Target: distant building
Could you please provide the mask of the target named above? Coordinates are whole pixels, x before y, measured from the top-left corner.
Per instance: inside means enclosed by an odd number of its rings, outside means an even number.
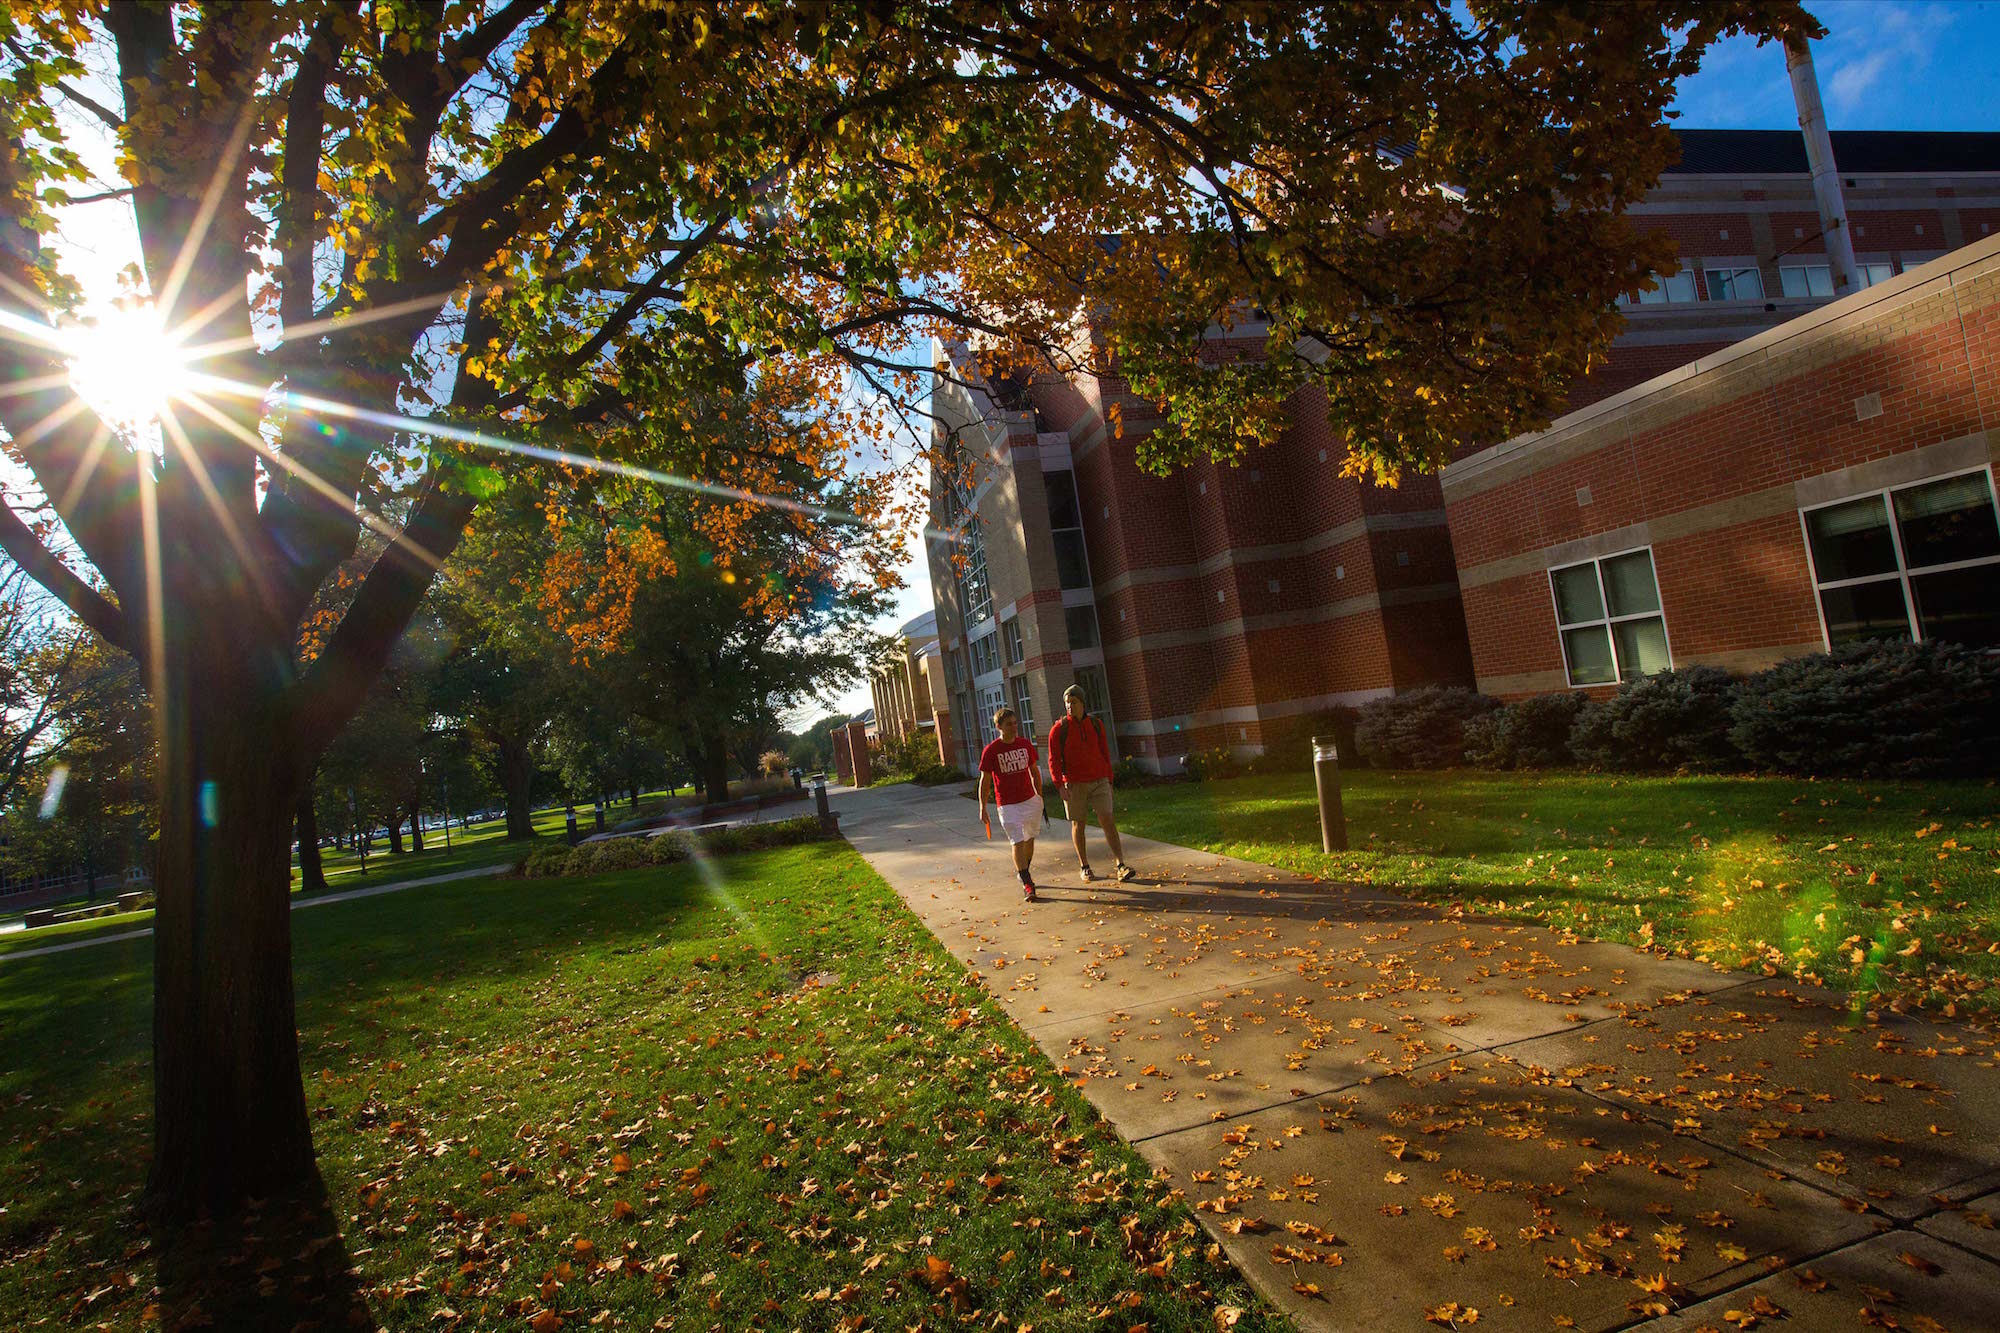
[[[1850,338],[1883,337],[1899,316],[1856,316],[1874,286],[1905,294],[1930,280],[1900,276],[1991,235],[2000,218],[2000,134],[1834,133],[1862,285],[1813,345],[1759,337],[1828,306],[1833,288],[1801,137],[1790,132],[1683,131],[1683,161],[1634,212],[1640,223],[1674,236],[1681,263],[1627,309],[1628,325],[1603,366],[1575,387],[1566,438],[1576,441],[1591,404],[1618,401],[1588,420],[1599,434],[1636,431],[1665,410],[1656,377],[1699,378],[1746,338],[1758,340],[1693,395],[1745,384],[1746,366],[1794,356],[1795,374],[1739,427],[1725,415],[1703,449],[1675,444],[1636,471],[1569,487],[1570,514],[1558,522],[1542,508],[1474,503],[1478,476],[1517,475],[1531,449],[1472,441],[1446,478],[1411,476],[1393,490],[1339,477],[1340,451],[1317,389],[1295,395],[1285,438],[1233,468],[1201,463],[1161,479],[1136,468],[1135,447],[1158,417],[1115,376],[1040,376],[1027,383],[987,383],[962,348],[940,347],[936,407],[960,464],[932,476],[930,566],[943,690],[932,686],[941,747],[968,769],[1002,702],[1016,708],[1029,735],[1044,733],[1071,681],[1081,685],[1120,754],[1156,771],[1175,771],[1187,751],[1221,746],[1245,756],[1309,727],[1315,713],[1422,685],[1481,681],[1506,694],[1565,686],[1549,591],[1538,614],[1496,611],[1488,584],[1548,571],[1504,564],[1561,558],[1566,543],[1708,503],[1735,477],[1796,486],[1813,465],[1788,423],[1823,422],[1873,391],[1896,403],[1904,426],[1871,444],[1879,458],[1950,443],[1919,423],[1947,417],[1961,389],[1946,370],[1873,385],[1840,350]],[[1667,614],[1659,652],[1637,614],[1623,629],[1602,618],[1603,635],[1634,641],[1623,675],[1684,659],[1751,665],[1829,637],[1705,636]],[[1552,444],[1536,452],[1535,505],[1545,505],[1568,453]],[[1259,351],[1264,329],[1252,324],[1216,336],[1218,354]],[[1743,578],[1790,579],[1772,546],[1753,546],[1769,564],[1739,567]],[[1728,567],[1731,536],[1707,553],[1717,569]],[[1104,426],[1112,403],[1122,411],[1122,438]],[[1966,381],[1993,397],[1991,369]],[[1637,577],[1631,560],[1607,577]],[[1953,614],[1966,635],[1978,616]]]
[[[874,724],[870,739],[901,743],[916,735],[935,736],[938,727],[937,702],[945,698],[937,641],[935,612],[927,611],[910,620],[897,631],[870,674]]]

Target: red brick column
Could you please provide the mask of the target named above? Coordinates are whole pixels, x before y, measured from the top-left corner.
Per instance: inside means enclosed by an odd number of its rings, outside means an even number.
[[[952,716],[949,709],[940,708],[934,711],[934,738],[938,750],[940,763],[947,768],[953,767],[955,757],[952,752],[955,748],[951,730]]]
[[[872,779],[867,742],[865,724],[856,720],[847,724],[845,730],[853,770],[852,785],[858,788],[866,788]]]
[[[833,730],[830,734],[833,746],[835,771],[838,777],[844,781],[851,781],[852,763],[849,751],[848,729],[844,726]]]

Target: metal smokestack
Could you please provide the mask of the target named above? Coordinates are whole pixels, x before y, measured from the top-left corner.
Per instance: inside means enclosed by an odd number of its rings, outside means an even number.
[[[1807,38],[1796,35],[1786,38],[1786,59],[1822,226],[1824,244],[1830,260],[1835,298],[1843,297],[1859,289],[1858,270],[1839,177]]]

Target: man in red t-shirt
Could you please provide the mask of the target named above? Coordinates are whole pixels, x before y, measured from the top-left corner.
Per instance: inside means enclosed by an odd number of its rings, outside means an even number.
[[[1032,743],[1018,736],[1018,719],[1011,708],[1002,707],[993,718],[1000,736],[984,748],[979,763],[978,803],[982,823],[986,823],[989,791],[993,796],[998,815],[1012,848],[1013,862],[1022,885],[1024,900],[1032,902],[1038,898],[1030,867],[1042,816],[1043,798],[1036,750]]]
[[[1064,693],[1066,715],[1055,724],[1048,737],[1050,773],[1062,796],[1082,879],[1086,884],[1097,878],[1086,857],[1086,817],[1094,809],[1106,841],[1114,857],[1114,878],[1122,882],[1132,879],[1135,873],[1122,859],[1122,844],[1114,821],[1108,740],[1100,723],[1086,714],[1084,696],[1080,687],[1072,684]]]

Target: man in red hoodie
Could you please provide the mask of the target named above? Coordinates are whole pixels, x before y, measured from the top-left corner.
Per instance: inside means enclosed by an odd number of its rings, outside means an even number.
[[[1048,735],[1048,759],[1051,776],[1058,785],[1071,826],[1071,839],[1078,858],[1081,879],[1088,884],[1097,878],[1088,861],[1086,846],[1086,817],[1094,809],[1107,844],[1114,857],[1114,878],[1122,882],[1132,879],[1135,873],[1123,860],[1122,845],[1113,817],[1113,803],[1108,740],[1100,723],[1086,714],[1082,688],[1072,684],[1064,693],[1065,717],[1057,722]]]

